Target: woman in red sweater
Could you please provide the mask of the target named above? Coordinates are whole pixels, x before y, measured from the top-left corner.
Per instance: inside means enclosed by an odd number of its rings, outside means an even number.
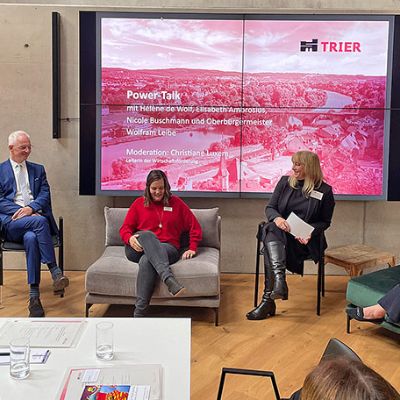
[[[137,279],[137,290],[134,317],[142,317],[146,314],[158,275],[166,285],[171,295],[176,296],[183,293],[185,288],[176,280],[169,266],[179,260],[180,252],[180,243],[181,235],[185,232],[189,232],[189,248],[182,255],[182,259],[190,259],[196,255],[197,248],[202,236],[201,228],[196,218],[187,205],[178,197],[171,194],[170,184],[164,172],[160,170],[151,170],[147,177],[144,196],[136,199],[130,207],[120,231],[120,236],[126,245],[125,250],[127,258],[131,261],[140,264]]]

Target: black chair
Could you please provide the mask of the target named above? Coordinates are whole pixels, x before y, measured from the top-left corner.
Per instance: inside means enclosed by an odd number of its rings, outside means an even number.
[[[349,347],[346,344],[335,338],[331,338],[327,345],[321,358],[321,361],[333,357],[345,357],[351,360],[362,361],[360,357]]]
[[[349,347],[345,344],[339,340],[335,338],[331,338],[326,347],[321,357],[320,362],[326,360],[337,357],[344,357],[348,359],[362,362],[361,358]],[[301,399],[301,389],[300,389],[293,393],[289,400],[297,400]]]
[[[318,264],[317,285],[317,305],[316,312],[318,316],[320,315],[321,301],[321,295],[325,297],[325,269],[324,256],[324,232],[320,236],[320,247]],[[267,222],[263,221],[259,223],[257,232],[256,259],[255,283],[254,296],[254,307],[257,307],[258,303],[258,292],[260,268],[260,258],[262,254],[262,241],[261,239],[264,226]]]
[[[6,241],[4,236],[0,233],[0,304],[2,304],[2,291],[4,279],[4,267],[3,262],[4,256],[3,252],[25,252],[24,244],[20,243]],[[58,256],[58,265],[63,272],[64,268],[64,254],[63,231],[63,217],[59,217],[58,227],[59,229],[59,235],[54,235],[52,236],[54,247],[59,247]],[[64,289],[58,291],[54,291],[54,294],[63,297],[64,295]]]
[[[301,389],[292,394],[290,398],[281,398],[274,374],[272,371],[255,370],[232,368],[222,368],[218,391],[217,400],[222,400],[222,396],[226,374],[259,376],[270,378],[276,400],[295,400],[300,398]],[[341,341],[335,338],[331,338],[328,343],[321,357],[320,362],[329,358],[336,357],[345,357],[352,360],[362,361],[358,355],[354,351]]]
[[[217,400],[222,400],[222,394],[224,386],[226,374],[244,375],[248,375],[266,377],[270,379],[273,387],[276,400],[285,400],[281,399],[278,388],[275,378],[274,373],[270,371],[254,370],[247,369],[227,368],[222,368],[219,386]]]

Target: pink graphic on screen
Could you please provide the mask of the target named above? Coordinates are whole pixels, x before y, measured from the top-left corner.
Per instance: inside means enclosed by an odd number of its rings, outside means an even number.
[[[291,173],[291,154],[298,150],[307,149],[317,152],[320,157],[326,181],[332,185],[336,194],[379,196],[383,194],[384,144],[388,32],[389,21],[186,20],[102,18],[102,59],[101,190],[143,190],[146,175],[152,168],[166,171],[173,190],[184,191],[265,193],[272,192],[280,175]]]

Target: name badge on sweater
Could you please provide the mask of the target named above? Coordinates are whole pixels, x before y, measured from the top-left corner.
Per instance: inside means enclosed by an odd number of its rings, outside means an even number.
[[[315,190],[313,190],[310,195],[310,197],[320,200],[322,199],[323,195],[323,193]]]
[[[173,210],[173,208],[171,207],[164,206],[164,210],[163,208],[164,211],[172,212]]]

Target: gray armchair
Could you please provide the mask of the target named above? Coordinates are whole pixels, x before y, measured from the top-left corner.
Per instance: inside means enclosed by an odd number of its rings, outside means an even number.
[[[171,296],[164,285],[157,284],[150,305],[205,307],[213,309],[215,314],[215,325],[218,325],[218,312],[220,301],[220,253],[221,231],[221,219],[218,215],[218,208],[211,209],[192,209],[203,230],[203,238],[198,249],[198,253],[195,258],[187,260],[180,260],[171,266],[173,272],[176,277],[186,288],[184,295],[176,298]],[[105,249],[101,257],[94,262],[87,270],[85,283],[86,293],[86,317],[90,308],[93,304],[134,304],[136,296],[136,281],[138,269],[138,265],[127,260],[123,243],[119,235],[119,230],[127,213],[128,208],[104,208],[106,226]]]

